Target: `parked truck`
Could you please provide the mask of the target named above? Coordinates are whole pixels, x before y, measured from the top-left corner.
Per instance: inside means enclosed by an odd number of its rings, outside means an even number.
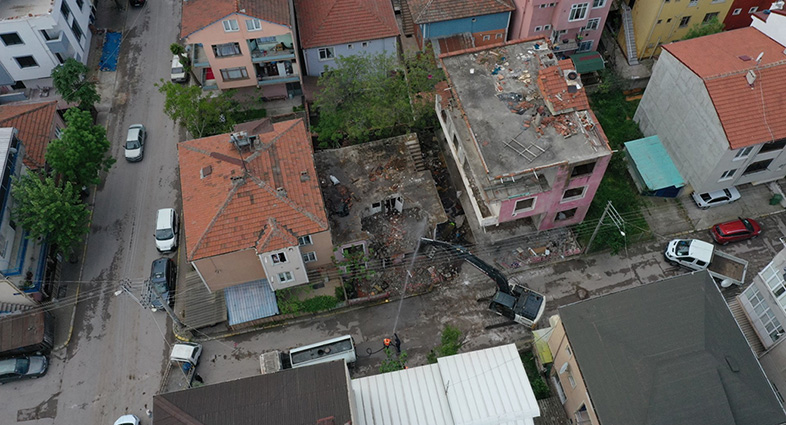
[[[191,387],[194,380],[199,359],[202,353],[202,344],[187,342],[185,343],[178,343],[173,345],[170,356],[170,364],[165,373],[158,393],[165,393],[187,389]]]
[[[34,312],[19,312],[3,316],[0,320],[0,358],[14,355],[27,354],[47,354],[54,346],[54,319],[51,313],[44,311],[36,311]]]
[[[717,250],[714,245],[700,240],[692,239],[676,239],[669,242],[664,254],[667,262],[673,265],[678,265],[694,271],[707,270],[714,279],[725,289],[733,284],[742,285],[745,281],[748,264],[746,260],[737,257]]]

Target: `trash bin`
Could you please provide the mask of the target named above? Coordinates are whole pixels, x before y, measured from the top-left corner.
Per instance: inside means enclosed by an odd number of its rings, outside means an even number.
[[[776,205],[780,203],[783,199],[783,195],[779,194],[774,194],[771,198],[769,202],[770,205]]]

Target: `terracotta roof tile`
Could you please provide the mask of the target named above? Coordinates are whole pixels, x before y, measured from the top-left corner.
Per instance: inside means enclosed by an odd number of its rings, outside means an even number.
[[[553,66],[540,69],[538,75],[537,80],[540,91],[544,98],[553,108],[552,112],[556,115],[577,110],[586,110],[590,109],[588,99],[584,90],[580,88],[573,93],[569,92],[564,73],[568,70],[574,70],[574,65],[570,59],[566,59],[558,62],[558,66]],[[580,81],[577,73],[576,80]]]
[[[314,166],[312,147],[302,120],[293,120],[273,124],[273,131],[258,135],[258,149],[243,153],[244,163],[232,160],[239,157],[237,150],[229,141],[230,134],[219,135],[184,142],[179,145],[179,156],[187,255],[189,261],[253,247],[269,251],[297,244],[297,237],[328,230],[327,218]]]
[[[0,127],[14,127],[19,130],[18,137],[22,141],[25,151],[23,162],[29,169],[36,170],[44,167],[46,149],[53,136],[55,115],[57,111],[57,101],[4,105],[0,106]]]
[[[185,38],[194,33],[210,25],[223,19],[233,13],[240,13],[248,16],[289,27],[291,23],[290,12],[287,0],[189,0],[183,2],[181,22],[181,38]]]
[[[515,7],[511,0],[406,0],[410,8],[413,19],[416,24],[422,24],[496,13],[514,11]]]
[[[725,132],[731,149],[736,149],[786,137],[786,122],[777,115],[786,108],[786,59],[784,47],[752,27],[748,27],[666,45],[665,49],[703,80]],[[752,69],[757,75],[753,88],[748,84],[746,74]],[[762,59],[757,71],[756,57],[763,52]]]
[[[298,29],[302,48],[309,48],[398,36],[399,31],[392,5],[391,0],[295,0],[295,8],[297,12]]]

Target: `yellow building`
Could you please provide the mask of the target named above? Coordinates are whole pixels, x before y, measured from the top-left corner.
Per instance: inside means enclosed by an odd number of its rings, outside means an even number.
[[[714,16],[722,23],[734,1],[731,0],[621,0],[621,11],[623,23],[618,35],[618,41],[629,58],[629,62],[637,62],[631,58],[635,47],[635,59],[643,59],[659,55],[660,51],[660,45],[682,39],[694,25],[709,22]],[[630,33],[632,41],[627,40]]]

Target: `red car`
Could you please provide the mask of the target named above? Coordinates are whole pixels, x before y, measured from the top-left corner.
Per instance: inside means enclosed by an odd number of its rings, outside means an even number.
[[[740,218],[736,220],[714,225],[710,230],[711,235],[715,242],[725,245],[730,242],[739,241],[757,237],[762,231],[761,226],[755,220],[746,218]]]

